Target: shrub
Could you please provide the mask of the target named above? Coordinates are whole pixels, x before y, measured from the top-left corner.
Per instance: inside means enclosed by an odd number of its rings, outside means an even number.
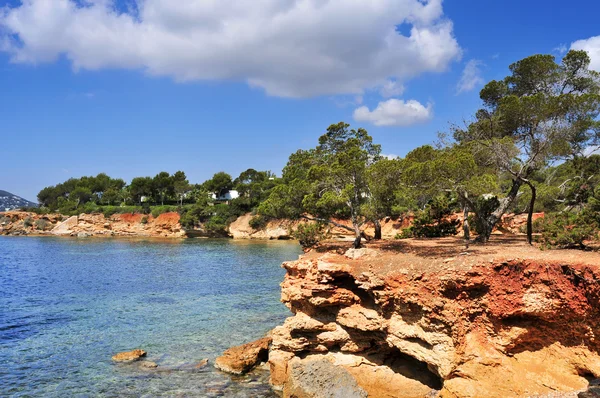
[[[147,224],[148,222],[148,216],[143,216],[140,221],[141,224]]]
[[[459,222],[458,220],[434,219],[430,213],[427,209],[417,214],[412,226],[404,230],[402,235],[405,237],[421,237],[432,238],[456,235]]]
[[[415,237],[413,232],[412,227],[408,227],[410,228],[403,228],[401,232],[396,234],[394,237],[394,239],[407,239]]]
[[[162,205],[160,206],[156,206],[152,207],[151,213],[153,217],[157,217],[162,214],[169,212],[175,212],[179,209],[178,208],[177,206]]]
[[[250,219],[249,224],[254,230],[261,230],[265,228],[267,226],[268,222],[268,218],[264,216],[260,215],[255,215]]]
[[[11,218],[7,217],[3,215],[0,215],[0,224],[4,224],[5,223],[7,224],[11,222],[12,221]]]
[[[599,229],[598,223],[594,220],[593,215],[585,212],[578,213],[564,213],[549,215],[534,222],[534,231],[542,233],[538,240],[544,248],[574,248],[585,249],[584,241],[593,239],[597,236]]]
[[[36,229],[39,230],[45,231],[51,229],[52,227],[52,225],[48,220],[44,219],[39,219],[34,222],[34,224]]]
[[[24,227],[26,227],[28,228],[33,226],[33,221],[31,217],[26,217],[23,222]]]
[[[485,235],[486,233],[485,229],[487,224],[480,217],[484,219],[490,216],[498,207],[500,203],[497,197],[492,195],[482,195],[475,200],[475,205],[477,208],[477,213],[479,217],[475,214],[469,215],[468,220],[469,224],[475,231],[479,235]]]
[[[322,224],[318,223],[303,223],[298,225],[297,229],[290,234],[299,241],[300,245],[305,249],[311,248],[317,246],[320,241],[324,239],[324,228]]]

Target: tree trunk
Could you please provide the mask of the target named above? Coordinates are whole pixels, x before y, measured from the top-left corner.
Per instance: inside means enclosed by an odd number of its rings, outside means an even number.
[[[464,237],[466,244],[467,248],[469,247],[470,237],[470,228],[468,220],[469,211],[467,205],[465,204],[463,208],[463,227]]]
[[[513,180],[511,189],[505,198],[499,200],[500,203],[496,210],[487,217],[481,217],[476,211],[476,214],[481,224],[482,230],[477,240],[484,243],[490,240],[489,239],[494,227],[501,218],[510,207],[519,195],[519,190],[523,183],[524,182],[520,179]]]
[[[356,215],[352,215],[352,221],[353,227],[355,234],[355,239],[353,245],[354,248],[357,249],[361,247],[361,241],[362,235],[358,221],[358,219]]]
[[[532,220],[536,198],[536,189],[534,185],[530,182],[527,183],[531,190],[531,197],[528,211],[527,224],[527,240],[528,244],[532,245],[533,241],[532,237],[533,231],[533,220]]]
[[[374,230],[375,228],[374,235],[374,240],[381,240],[382,238],[381,224],[380,224],[379,220],[376,219],[374,222]]]

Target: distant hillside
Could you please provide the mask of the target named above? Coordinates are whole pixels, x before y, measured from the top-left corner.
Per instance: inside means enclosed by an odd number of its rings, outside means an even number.
[[[4,191],[0,190],[0,211],[7,211],[17,209],[23,207],[37,207],[37,204],[29,201],[11,193]]]

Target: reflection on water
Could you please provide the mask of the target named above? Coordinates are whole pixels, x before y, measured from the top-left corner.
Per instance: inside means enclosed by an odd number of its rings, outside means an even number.
[[[198,370],[192,366],[205,357],[212,361],[226,348],[258,338],[285,319],[290,313],[279,301],[279,285],[285,272],[279,266],[282,261],[296,258],[300,251],[298,245],[290,242],[242,242],[223,240],[140,240],[21,238],[1,237],[0,245],[0,396],[100,396],[113,397],[195,396],[260,397],[272,396],[267,383],[268,373],[258,371],[246,376],[234,378],[217,371],[211,366]],[[158,370],[148,370],[135,365],[116,365],[109,359],[114,353],[139,347],[148,351],[148,359],[159,364]]]

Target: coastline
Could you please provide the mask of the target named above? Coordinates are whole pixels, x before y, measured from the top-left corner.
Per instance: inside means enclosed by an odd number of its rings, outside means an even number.
[[[466,252],[459,238],[375,242],[362,249],[351,249],[339,242],[330,242],[282,265],[287,271],[281,287],[281,300],[295,314],[269,333],[271,340],[268,356],[272,387],[287,397],[319,397],[313,393],[324,389],[354,397],[414,398],[428,396],[460,398],[465,397],[575,397],[600,377],[600,347],[595,337],[600,334],[599,305],[600,253],[569,250],[542,251],[512,237],[499,237],[487,245],[472,245]],[[237,351],[245,361],[253,343],[227,350],[224,357],[229,363]]]

